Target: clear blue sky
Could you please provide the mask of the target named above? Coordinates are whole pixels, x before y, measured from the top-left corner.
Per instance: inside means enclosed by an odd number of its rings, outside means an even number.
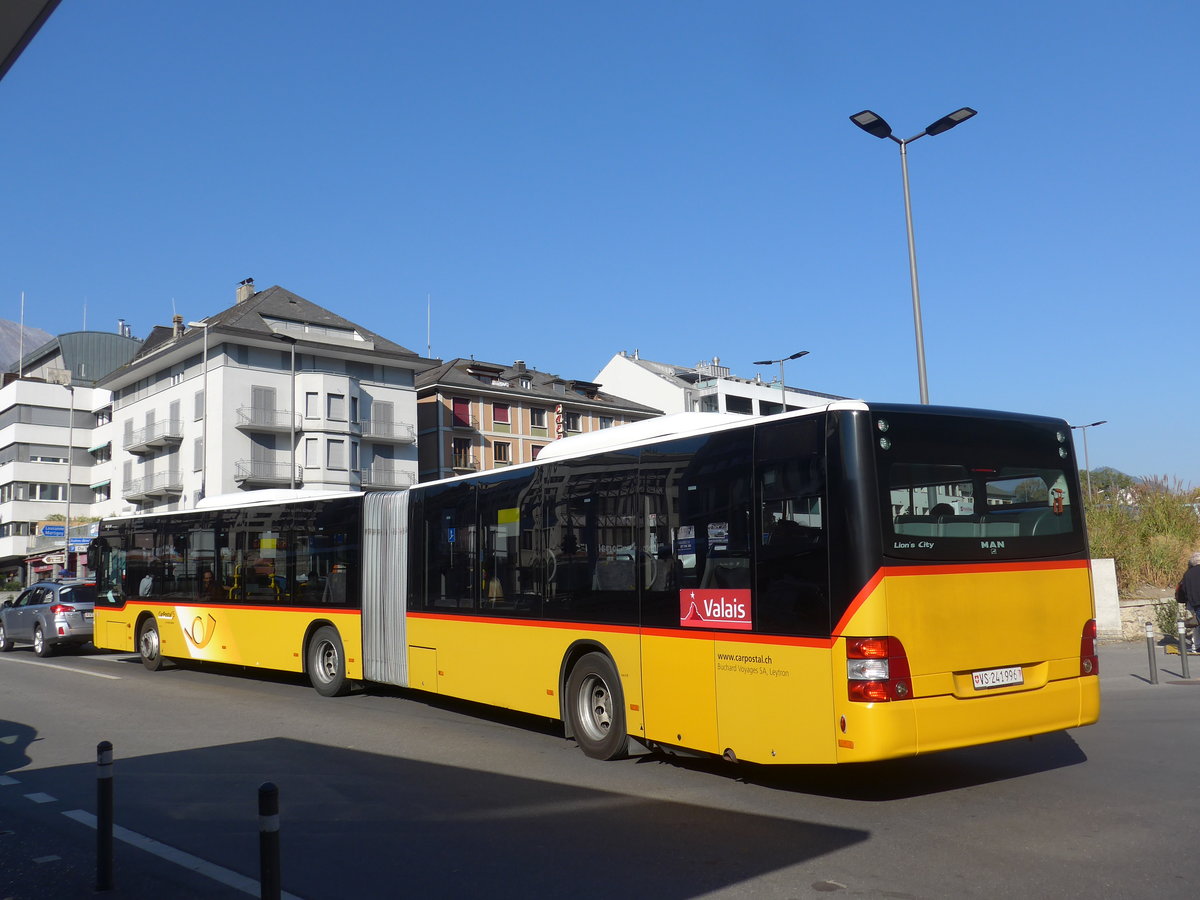
[[[753,376],[753,360],[812,351],[787,369],[788,384],[872,400],[918,401],[898,148],[855,129],[847,116],[871,107],[907,138],[961,105],[980,113],[954,131],[911,144],[909,155],[931,401],[1109,421],[1088,433],[1090,464],[1200,484],[1200,305],[1196,302],[1199,5],[1185,2],[825,3],[805,2],[313,2],[309,0],[65,0],[0,85],[0,318],[17,319],[24,290],[26,323],[58,334],[86,327],[110,330],[122,316],[139,337],[177,312],[192,320],[231,305],[238,280],[281,285],[425,355],[427,295],[432,299],[432,355],[479,357],[589,379],[621,348],[682,365],[717,356],[737,374]]]

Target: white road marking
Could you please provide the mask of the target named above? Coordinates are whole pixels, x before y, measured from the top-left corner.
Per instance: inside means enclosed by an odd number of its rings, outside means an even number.
[[[3,663],[14,663],[34,665],[87,676],[113,680],[120,680],[120,676],[106,674],[68,667],[34,660],[25,659],[10,656],[3,658]]]
[[[113,834],[115,838],[196,873],[255,897],[261,896],[260,886],[258,881],[192,855],[120,826],[113,825]],[[64,815],[93,829],[97,827],[95,815],[81,810],[64,811]],[[283,891],[282,897],[292,900],[301,900],[294,895]]]
[[[10,776],[2,775],[4,776],[0,776],[0,786],[7,786],[20,783],[19,780]]]
[[[32,862],[40,864],[62,860],[61,857],[56,855],[49,855],[36,858],[34,858]]]
[[[56,798],[47,794],[38,792],[40,793],[25,794],[25,797],[33,802],[41,804],[52,802],[56,802]]]

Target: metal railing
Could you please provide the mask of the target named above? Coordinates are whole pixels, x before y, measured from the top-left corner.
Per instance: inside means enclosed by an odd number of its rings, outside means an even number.
[[[299,418],[293,413],[288,411],[255,407],[241,407],[236,410],[237,421],[235,427],[242,428],[289,431],[294,427],[299,428]]]
[[[278,485],[286,485],[291,483],[293,479],[293,471],[290,463],[261,460],[250,460],[243,459],[235,461],[234,481]],[[295,483],[300,484],[303,472],[297,468],[294,473]]]
[[[415,429],[409,424],[365,419],[360,422],[362,438],[393,441],[399,443],[412,443],[416,441]]]
[[[415,477],[412,472],[375,468],[361,470],[360,477],[360,482],[363,487],[392,488],[411,487],[415,482]]]
[[[136,448],[142,448],[182,441],[183,429],[181,420],[170,419],[151,424],[135,430],[124,436],[122,447],[128,451],[134,452]]]
[[[183,480],[182,473],[177,471],[160,472],[133,479],[122,487],[122,496],[128,499],[182,492],[183,486]]]

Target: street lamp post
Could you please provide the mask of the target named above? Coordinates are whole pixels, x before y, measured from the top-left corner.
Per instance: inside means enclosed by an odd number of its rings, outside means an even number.
[[[1087,492],[1090,499],[1092,494],[1090,463],[1088,456],[1087,433],[1087,429],[1105,424],[1107,424],[1107,420],[1101,420],[1086,425],[1070,426],[1073,430],[1081,430],[1083,436],[1085,455],[1085,469],[1087,473]]]
[[[207,468],[207,454],[208,446],[207,435],[208,403],[209,396],[208,379],[208,350],[209,324],[205,322],[187,322],[189,328],[203,328],[202,373],[203,406],[202,415],[202,456],[200,497],[203,498],[206,494]]]
[[[868,109],[850,116],[852,122],[867,133],[878,138],[889,138],[899,145],[901,162],[910,272],[920,396],[920,403],[929,404],[925,362],[922,321],[910,197],[907,160],[907,145],[926,135],[935,136],[949,130],[977,113],[973,108],[964,107],[941,118],[913,137],[901,140],[892,134],[891,126],[881,117]]]
[[[273,337],[289,344],[291,354],[290,359],[291,379],[290,426],[290,438],[291,442],[290,455],[289,486],[294,491],[296,484],[296,381],[295,350],[297,339],[289,335],[274,332]]]
[[[780,367],[781,407],[781,413],[786,412],[786,386],[784,378],[784,362],[797,359],[809,354],[809,351],[803,350],[786,357],[776,360],[771,360],[755,361],[753,365],[772,365],[777,363]]]

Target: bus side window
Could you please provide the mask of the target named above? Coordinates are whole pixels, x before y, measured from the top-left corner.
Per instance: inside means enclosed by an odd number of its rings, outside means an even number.
[[[756,454],[756,473],[759,503],[759,529],[756,601],[756,629],[773,633],[827,635],[831,632],[824,492],[823,423],[820,419],[804,419],[759,426]]]

